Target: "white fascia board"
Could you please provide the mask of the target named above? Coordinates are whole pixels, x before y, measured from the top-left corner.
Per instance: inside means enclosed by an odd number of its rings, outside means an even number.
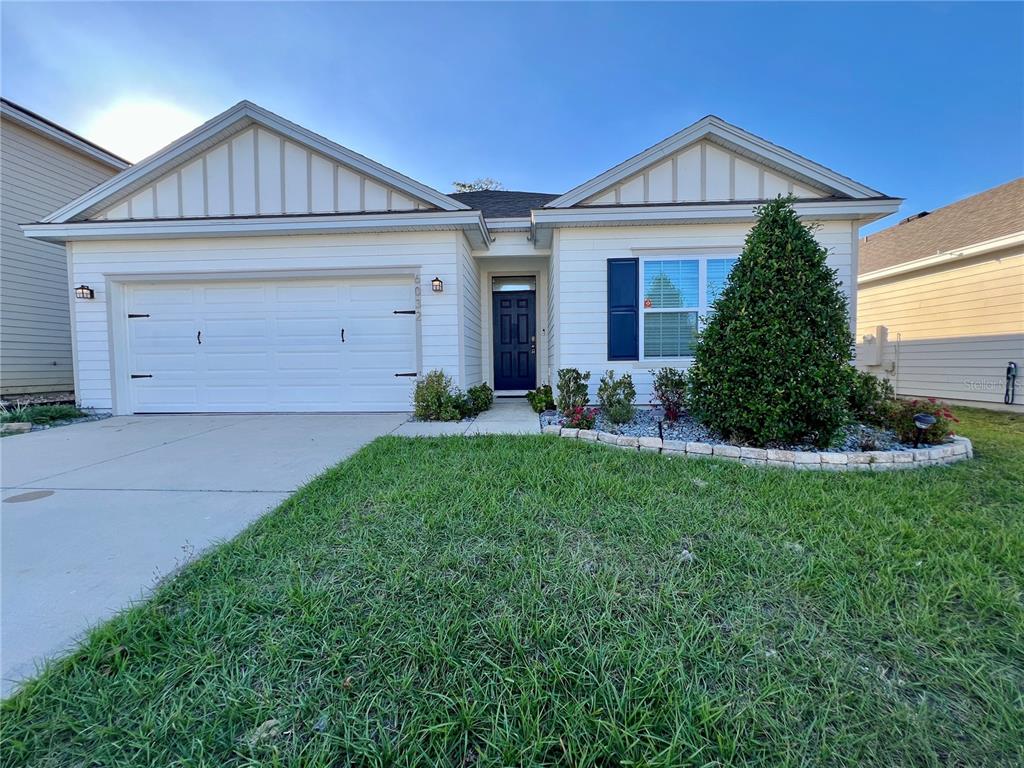
[[[69,148],[75,151],[88,156],[105,165],[119,171],[129,167],[131,163],[96,146],[67,131],[45,122],[30,114],[6,103],[0,103],[0,113],[4,117]]]
[[[211,218],[70,222],[25,224],[20,226],[26,237],[57,243],[85,240],[120,239],[150,239],[216,237],[256,235],[286,235],[402,231],[463,230],[475,247],[488,248],[491,239],[480,212],[415,212],[411,213],[339,215]]]
[[[858,285],[870,283],[931,267],[939,266],[966,259],[987,254],[1015,246],[1024,245],[1024,231],[1022,231],[975,244],[959,249],[940,253],[889,267],[861,274],[857,279]]]
[[[162,169],[174,165],[178,159],[230,129],[233,125],[242,124],[243,128],[255,123],[286,136],[344,164],[350,166],[446,211],[471,209],[460,202],[290,122],[248,101],[242,101],[164,148],[91,190],[43,219],[44,222],[63,223],[112,199],[132,184],[157,176]]]
[[[707,221],[742,221],[756,219],[756,208],[761,204],[743,203],[689,204],[649,206],[609,207],[590,206],[567,209],[539,209],[533,211],[533,226],[588,226],[641,224]],[[889,215],[897,211],[902,201],[893,197],[879,200],[831,200],[798,202],[793,206],[799,216],[810,219],[856,219],[867,222]]]
[[[804,176],[839,192],[855,197],[880,197],[881,193],[757,136],[710,114],[688,127],[546,204],[544,208],[562,208],[572,206],[695,142],[710,136],[735,145],[753,154],[792,172]]]

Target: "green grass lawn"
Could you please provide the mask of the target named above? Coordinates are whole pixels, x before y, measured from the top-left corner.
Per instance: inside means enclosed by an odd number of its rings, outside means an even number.
[[[961,430],[975,441],[976,461],[900,473],[806,474],[633,453],[549,437],[382,439],[314,481],[242,535],[186,568],[148,601],[95,630],[78,652],[51,667],[2,706],[2,765],[66,766],[377,765],[468,766],[535,765],[994,766],[1024,761],[1024,418],[966,411]]]

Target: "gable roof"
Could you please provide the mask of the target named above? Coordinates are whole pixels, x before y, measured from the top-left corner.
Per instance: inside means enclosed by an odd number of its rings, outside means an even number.
[[[859,247],[858,272],[863,274],[903,264],[1024,231],[1024,177],[929,212],[924,212],[908,218],[894,226],[863,238]]]
[[[529,218],[533,209],[541,207],[558,197],[559,194],[498,190],[481,190],[467,192],[453,193],[448,195],[476,210],[480,210],[487,219],[506,218]]]
[[[438,191],[310,131],[248,101],[242,101],[166,147],[83,195],[44,219],[45,223],[63,223],[87,217],[151,182],[169,170],[182,164],[227,138],[254,125],[261,126],[357,171],[444,211],[468,210],[468,206]]]
[[[866,198],[885,197],[881,193],[821,165],[748,132],[714,115],[708,115],[666,139],[571,190],[547,204],[546,208],[563,208],[577,205],[601,192],[697,142],[707,140],[767,167],[776,169],[787,176],[828,191],[830,197],[845,198]]]
[[[84,154],[101,163],[117,170],[121,170],[131,166],[130,162],[58,124],[8,99],[0,97],[0,115],[36,132],[73,150]]]

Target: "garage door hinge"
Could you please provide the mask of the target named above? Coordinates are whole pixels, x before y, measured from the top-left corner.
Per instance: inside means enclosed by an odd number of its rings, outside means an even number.
[[[151,316],[148,314],[144,314],[128,313],[127,317],[130,319],[141,318],[148,318]]]
[[[415,315],[417,310],[412,309],[410,310],[394,310],[392,314],[402,314]]]
[[[153,374],[130,374],[130,378],[132,379],[153,378]]]
[[[394,376],[397,377],[415,377],[418,375],[417,372],[409,372],[407,373],[395,373]]]

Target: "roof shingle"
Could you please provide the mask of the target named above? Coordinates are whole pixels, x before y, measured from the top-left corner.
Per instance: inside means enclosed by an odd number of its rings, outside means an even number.
[[[448,196],[484,213],[484,218],[528,218],[533,208],[540,208],[552,200],[558,198],[557,194],[498,190],[483,190],[467,192],[452,193]]]
[[[1010,182],[938,209],[927,214],[909,218],[894,226],[863,238],[859,249],[859,273],[863,274],[961,248],[1024,230],[1024,177]]]

